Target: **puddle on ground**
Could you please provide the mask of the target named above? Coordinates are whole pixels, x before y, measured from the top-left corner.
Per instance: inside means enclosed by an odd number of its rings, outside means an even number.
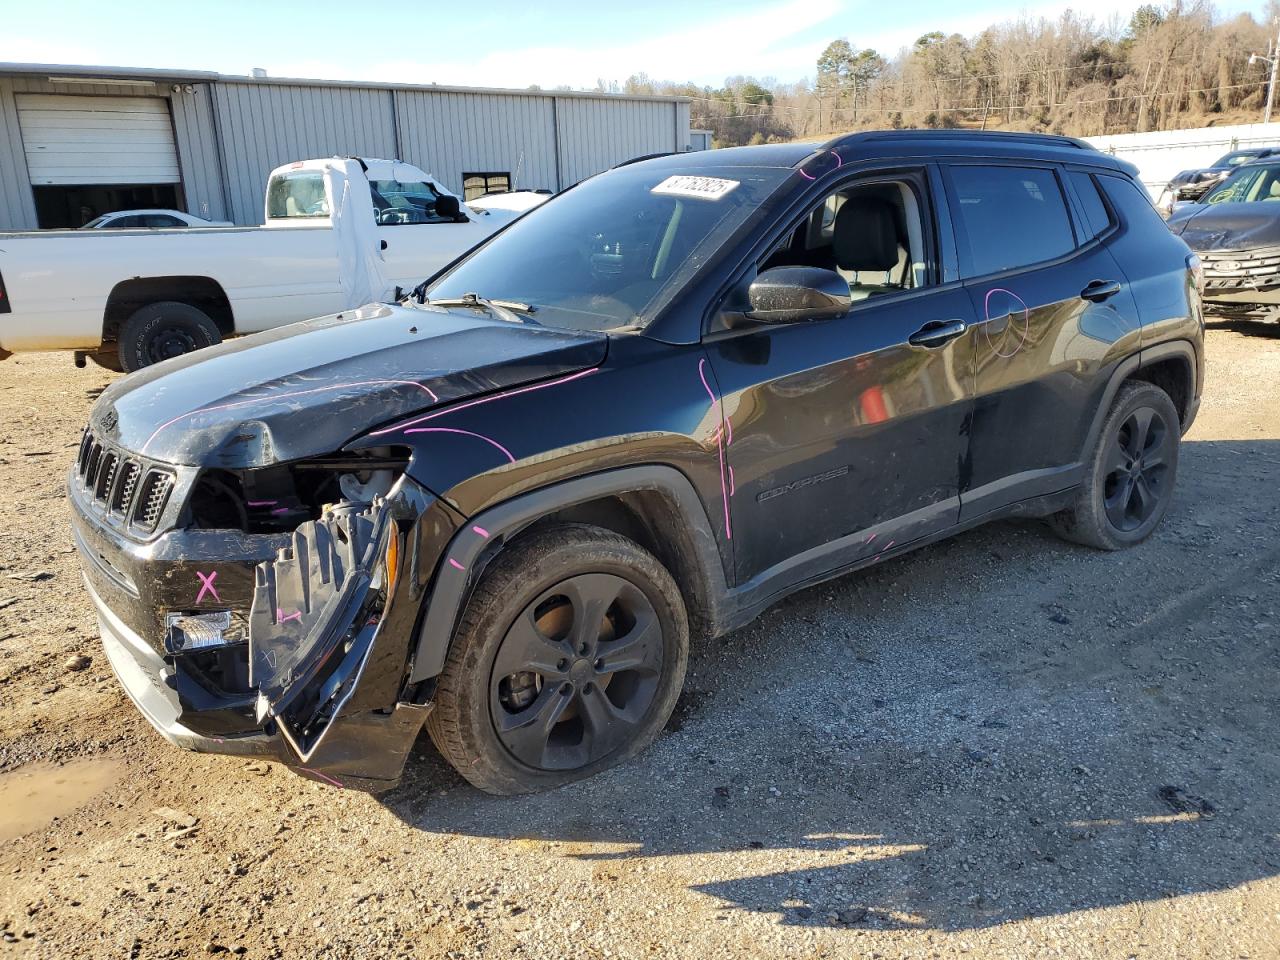
[[[49,763],[31,763],[0,775],[0,842],[5,842],[48,825],[54,817],[60,817],[83,805],[120,777],[121,765],[112,759],[91,757],[72,760],[60,765]]]

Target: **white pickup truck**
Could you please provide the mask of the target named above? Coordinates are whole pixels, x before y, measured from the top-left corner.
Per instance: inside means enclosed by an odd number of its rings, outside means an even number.
[[[377,159],[333,158],[295,162],[273,170],[267,184],[264,227],[245,227],[0,233],[0,361],[16,351],[74,349],[79,365],[87,357],[107,367],[129,371],[221,341],[222,337],[263,330],[396,296],[396,288],[409,290],[517,216],[516,210],[468,208],[428,174],[405,162]]]

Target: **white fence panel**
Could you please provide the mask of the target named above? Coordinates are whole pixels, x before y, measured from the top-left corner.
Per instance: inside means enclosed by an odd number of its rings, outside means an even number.
[[[1084,138],[1099,149],[1133,163],[1139,168],[1140,179],[1154,198],[1174,175],[1185,169],[1209,166],[1221,156],[1235,149],[1263,146],[1280,146],[1280,122],[1247,124],[1194,129],[1100,136]]]

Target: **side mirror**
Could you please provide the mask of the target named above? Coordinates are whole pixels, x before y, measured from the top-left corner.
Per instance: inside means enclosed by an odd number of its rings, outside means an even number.
[[[759,322],[778,324],[817,321],[842,317],[850,311],[852,304],[849,285],[839,274],[827,269],[798,266],[783,266],[769,269],[759,274],[749,287],[747,293],[749,308],[743,313],[747,318]]]
[[[458,220],[461,215],[461,210],[460,203],[457,197],[450,195],[442,194],[436,198],[435,209],[437,216],[449,219]]]

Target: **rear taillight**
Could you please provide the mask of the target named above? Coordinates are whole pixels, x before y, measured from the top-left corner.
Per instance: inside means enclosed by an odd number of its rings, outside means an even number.
[[[1203,266],[1200,259],[1196,254],[1192,253],[1187,256],[1186,261],[1186,266],[1191,275],[1196,290],[1199,295],[1203,296],[1205,285],[1204,273]]]

